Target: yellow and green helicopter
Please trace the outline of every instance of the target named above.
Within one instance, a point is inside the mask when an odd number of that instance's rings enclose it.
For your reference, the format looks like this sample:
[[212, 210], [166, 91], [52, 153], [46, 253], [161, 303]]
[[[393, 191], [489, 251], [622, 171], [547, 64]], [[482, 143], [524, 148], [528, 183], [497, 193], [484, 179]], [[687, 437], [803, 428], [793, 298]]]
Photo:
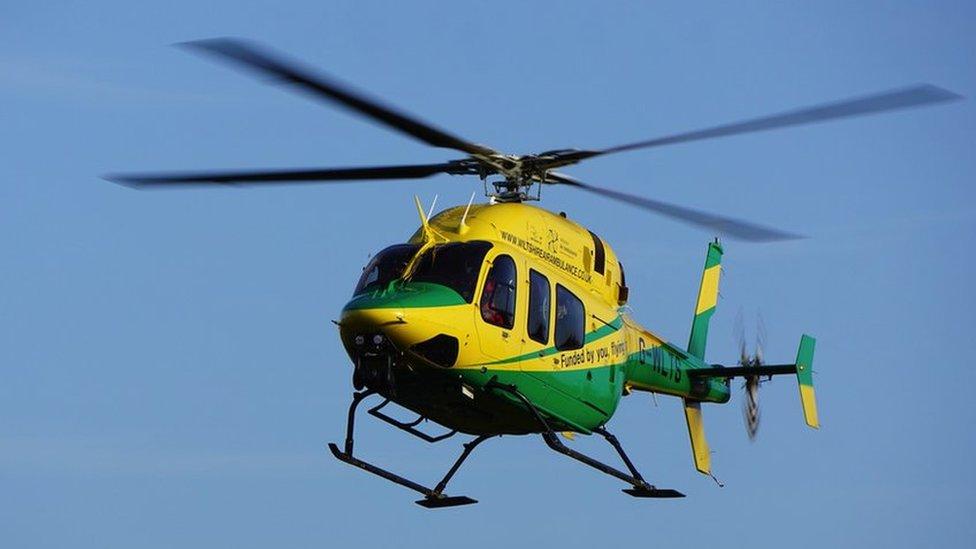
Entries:
[[[478, 176], [484, 184], [489, 203], [456, 206], [432, 216], [416, 201], [421, 227], [405, 242], [381, 250], [368, 263], [337, 323], [341, 340], [353, 364], [353, 394], [344, 446], [328, 445], [338, 459], [413, 490], [424, 496], [417, 503], [430, 509], [475, 503], [475, 499], [444, 494], [447, 484], [477, 445], [499, 435], [539, 434], [549, 448], [628, 483], [626, 493], [638, 497], [683, 497], [677, 490], [659, 488], [647, 482], [606, 427], [623, 397], [637, 390], [682, 397], [696, 470], [711, 475], [710, 455], [702, 423], [701, 403], [728, 403], [731, 377], [745, 377], [747, 425], [752, 436], [758, 421], [758, 380], [787, 373], [796, 375], [805, 422], [818, 428], [812, 372], [815, 339], [804, 334], [794, 364], [768, 365], [744, 352], [736, 365], [727, 367], [704, 360], [708, 326], [717, 301], [723, 249], [718, 240], [709, 243], [687, 347], [676, 345], [637, 323], [627, 308], [628, 292], [623, 265], [609, 245], [593, 232], [566, 217], [526, 203], [540, 198], [543, 185], [569, 186], [623, 202], [743, 241], [769, 241], [796, 238], [795, 234], [587, 184], [557, 170], [600, 155], [777, 128], [954, 100], [958, 95], [927, 84], [701, 130], [596, 150], [566, 149], [514, 156], [462, 139], [361, 94], [327, 76], [245, 41], [223, 38], [186, 43], [188, 48], [234, 63], [319, 98], [323, 98], [430, 145], [462, 151], [465, 158], [436, 164], [294, 170], [116, 175], [111, 180], [139, 188], [160, 188], [193, 185], [417, 179], [442, 174]], [[474, 436], [440, 482], [431, 489], [354, 456], [354, 421], [358, 404], [374, 394], [382, 400], [367, 413], [428, 442], [439, 442], [459, 432]], [[615, 448], [627, 471], [623, 471], [570, 448], [556, 434], [599, 434]], [[391, 402], [417, 413], [418, 419], [407, 424], [382, 411]], [[425, 419], [448, 429], [436, 437], [416, 428]]]

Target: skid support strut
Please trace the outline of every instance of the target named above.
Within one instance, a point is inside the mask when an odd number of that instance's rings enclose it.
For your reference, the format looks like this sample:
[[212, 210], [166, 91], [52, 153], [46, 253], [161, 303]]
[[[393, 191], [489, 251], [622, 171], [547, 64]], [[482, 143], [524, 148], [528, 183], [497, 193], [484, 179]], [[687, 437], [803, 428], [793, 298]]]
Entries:
[[449, 482], [477, 445], [496, 435], [481, 435], [463, 445], [464, 450], [435, 488], [431, 489], [420, 484], [357, 458], [353, 456], [355, 416], [356, 410], [361, 401], [375, 393], [372, 389], [361, 392], [354, 393], [348, 414], [346, 436], [344, 449], [340, 450], [334, 442], [328, 444], [330, 450], [337, 459], [351, 465], [422, 494], [424, 498], [415, 502], [427, 508], [449, 507], [476, 503], [478, 501], [466, 496], [449, 496], [443, 493]]
[[427, 442], [434, 443], [449, 438], [458, 432], [455, 429], [440, 435], [433, 436], [416, 429], [416, 426], [425, 420], [425, 416], [420, 416], [414, 421], [408, 423], [399, 421], [387, 415], [380, 410], [390, 403], [390, 399], [386, 399], [378, 405], [367, 410], [367, 413], [397, 428], [407, 432]]
[[631, 484], [631, 488], [622, 490], [626, 493], [635, 497], [656, 498], [670, 498], [685, 497], [682, 493], [672, 489], [660, 489], [646, 482], [631, 461], [614, 435], [602, 428], [592, 430], [602, 436], [612, 445], [624, 462], [631, 474], [625, 473], [600, 461], [572, 449], [563, 444], [536, 407], [513, 385], [507, 385], [496, 382], [491, 382], [486, 386], [491, 389], [497, 389], [513, 395], [527, 407], [544, 429], [542, 436], [546, 444], [553, 450], [585, 464], [604, 473], [617, 478]]

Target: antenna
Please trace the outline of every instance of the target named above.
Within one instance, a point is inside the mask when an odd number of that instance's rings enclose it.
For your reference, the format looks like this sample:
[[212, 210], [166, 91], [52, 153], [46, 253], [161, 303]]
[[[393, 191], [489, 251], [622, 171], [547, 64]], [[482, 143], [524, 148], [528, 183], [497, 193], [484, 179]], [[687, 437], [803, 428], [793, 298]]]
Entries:
[[430, 219], [432, 216], [439, 195], [435, 194], [435, 196], [429, 209], [427, 214], [427, 218]]
[[463, 215], [459, 223], [459, 232], [462, 232], [466, 230], [465, 222], [471, 206], [473, 202], [475, 195], [475, 191], [473, 191], [470, 198]]
[[421, 220], [424, 231], [426, 234], [428, 227], [428, 218], [425, 214], [419, 197], [415, 195], [414, 197], [415, 203], [419, 216]]

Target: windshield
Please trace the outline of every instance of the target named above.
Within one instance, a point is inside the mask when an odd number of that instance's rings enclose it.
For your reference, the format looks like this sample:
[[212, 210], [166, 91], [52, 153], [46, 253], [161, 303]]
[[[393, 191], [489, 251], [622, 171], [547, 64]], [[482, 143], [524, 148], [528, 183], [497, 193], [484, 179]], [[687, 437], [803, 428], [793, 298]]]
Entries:
[[449, 287], [455, 291], [468, 303], [472, 302], [479, 274], [486, 255], [492, 245], [488, 242], [479, 241], [461, 243], [450, 243], [434, 246], [421, 257], [414, 274], [410, 277], [410, 281], [434, 283]]
[[[486, 254], [492, 245], [481, 240], [463, 243], [450, 243], [434, 246], [421, 257], [410, 280], [444, 285], [454, 290], [468, 303], [472, 302], [479, 273]], [[421, 246], [417, 244], [398, 244], [386, 248], [375, 255], [365, 267], [353, 294], [354, 296], [386, 288], [393, 281], [402, 277], [405, 269]]]
[[400, 278], [406, 266], [419, 248], [417, 244], [397, 244], [384, 249], [375, 255], [365, 267], [353, 294], [356, 295], [384, 288], [393, 280]]

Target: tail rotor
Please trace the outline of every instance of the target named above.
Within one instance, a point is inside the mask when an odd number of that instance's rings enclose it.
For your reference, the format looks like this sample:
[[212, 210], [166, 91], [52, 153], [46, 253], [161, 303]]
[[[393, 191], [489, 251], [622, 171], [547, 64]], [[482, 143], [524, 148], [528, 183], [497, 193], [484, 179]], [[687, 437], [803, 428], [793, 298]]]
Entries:
[[[759, 390], [761, 382], [761, 375], [747, 375], [742, 386], [744, 394], [743, 407], [743, 417], [749, 439], [753, 442], [757, 435], [760, 423]], [[766, 330], [760, 315], [757, 320], [756, 341], [752, 353], [748, 352], [742, 319], [741, 310], [736, 319], [735, 329], [740, 351], [739, 366], [757, 368], [763, 366], [763, 349], [766, 338]]]

